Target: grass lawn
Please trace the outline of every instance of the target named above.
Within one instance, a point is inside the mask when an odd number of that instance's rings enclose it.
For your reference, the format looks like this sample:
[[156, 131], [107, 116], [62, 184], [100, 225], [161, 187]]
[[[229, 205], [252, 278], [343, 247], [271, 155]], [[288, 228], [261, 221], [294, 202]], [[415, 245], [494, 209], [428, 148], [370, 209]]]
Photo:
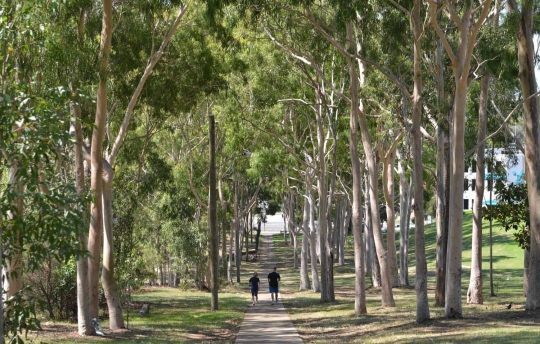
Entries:
[[[108, 331], [108, 319], [101, 319], [100, 324], [106, 333], [106, 337], [80, 337], [77, 332], [77, 324], [42, 320], [43, 331], [31, 333], [27, 337], [37, 343], [99, 343], [103, 342], [120, 343], [233, 343], [239, 330], [247, 306], [251, 298], [249, 291], [248, 281], [254, 270], [258, 269], [259, 262], [247, 262], [242, 262], [241, 283], [231, 287], [224, 287], [220, 290], [219, 299], [219, 310], [215, 312], [210, 312], [210, 293], [193, 290], [183, 291], [177, 288], [159, 287], [147, 287], [132, 295], [132, 302], [129, 308], [129, 318], [126, 317], [128, 309], [124, 308], [125, 321], [129, 319], [127, 330]], [[139, 309], [146, 303], [150, 304], [150, 312], [142, 318], [138, 316]], [[236, 276], [233, 272], [233, 278], [236, 282]]]
[[[298, 291], [299, 281], [299, 271], [293, 267], [292, 247], [285, 244], [283, 235], [274, 236], [274, 249], [278, 270], [281, 275], [280, 290], [283, 300], [291, 319], [305, 342], [318, 343], [540, 343], [540, 312], [525, 312], [524, 307], [525, 300], [522, 293], [523, 252], [513, 241], [511, 233], [507, 233], [498, 226], [493, 226], [494, 288], [496, 296], [490, 297], [489, 278], [489, 227], [487, 222], [484, 227], [484, 305], [475, 306], [467, 305], [465, 296], [469, 278], [471, 229], [472, 217], [469, 211], [464, 217], [463, 268], [462, 282], [464, 319], [450, 321], [444, 317], [444, 309], [431, 307], [431, 320], [421, 325], [415, 324], [416, 297], [414, 288], [397, 288], [393, 290], [397, 308], [381, 308], [380, 289], [371, 288], [367, 290], [368, 315], [354, 317], [354, 276], [352, 248], [349, 242], [345, 266], [334, 265], [336, 303], [320, 303], [320, 294], [309, 291]], [[28, 335], [38, 343], [203, 343], [207, 342], [230, 343], [234, 342], [250, 298], [247, 282], [253, 271], [261, 272], [259, 262], [242, 262], [241, 283], [231, 287], [224, 287], [219, 296], [220, 311], [210, 312], [210, 293], [193, 290], [185, 291], [173, 288], [159, 287], [145, 288], [134, 295], [129, 312], [129, 330], [107, 331], [107, 319], [102, 319], [101, 324], [107, 334], [105, 338], [91, 337], [82, 338], [77, 334], [76, 324], [48, 322], [44, 321], [44, 330]], [[430, 307], [434, 299], [435, 241], [435, 224], [426, 226], [426, 250], [428, 262]], [[409, 263], [410, 284], [414, 285], [414, 237], [411, 232]], [[144, 302], [151, 305], [150, 313], [142, 318], [136, 315]], [[511, 309], [507, 309], [508, 303], [512, 303]]]
[[[308, 291], [298, 291], [299, 279], [299, 272], [293, 268], [292, 257], [292, 248], [284, 243], [283, 236], [274, 236], [274, 247], [282, 280], [280, 287], [285, 305], [294, 324], [305, 342], [318, 343], [466, 343], [474, 342], [493, 343], [536, 343], [540, 341], [540, 312], [528, 312], [524, 310], [525, 299], [522, 294], [523, 252], [512, 239], [512, 235], [497, 226], [493, 226], [494, 285], [495, 297], [490, 297], [489, 272], [489, 223], [485, 222], [484, 229], [483, 269], [484, 275], [484, 305], [473, 306], [466, 303], [466, 291], [469, 283], [472, 216], [470, 212], [466, 212], [464, 218], [462, 296], [464, 319], [458, 320], [449, 320], [444, 317], [444, 309], [433, 307], [435, 279], [435, 242], [436, 235], [435, 224], [426, 226], [426, 250], [428, 262], [430, 311], [432, 320], [422, 325], [415, 324], [416, 297], [414, 288], [393, 288], [397, 308], [381, 308], [380, 290], [372, 288], [367, 289], [368, 314], [360, 317], [354, 317], [354, 276], [352, 251], [349, 247], [345, 266], [334, 265], [336, 303], [321, 303], [319, 294]], [[414, 235], [410, 236], [410, 283], [414, 286]], [[511, 301], [511, 309], [506, 308]]]

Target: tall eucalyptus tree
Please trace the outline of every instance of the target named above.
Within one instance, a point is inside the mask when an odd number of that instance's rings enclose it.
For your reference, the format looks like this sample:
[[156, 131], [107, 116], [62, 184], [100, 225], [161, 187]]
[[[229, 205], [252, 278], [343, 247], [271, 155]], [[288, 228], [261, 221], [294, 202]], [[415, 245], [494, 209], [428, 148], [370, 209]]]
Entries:
[[[538, 107], [537, 88], [534, 67], [533, 19], [536, 8], [534, 2], [527, 0], [522, 3], [520, 8], [515, 0], [510, 0], [507, 4], [509, 12], [516, 16], [519, 20], [518, 28], [516, 33], [518, 53], [519, 74], [524, 102], [523, 107], [525, 118], [524, 124], [525, 128], [525, 173], [527, 185], [527, 193], [529, 204], [540, 204], [540, 137], [538, 133], [540, 125], [540, 115]], [[530, 211], [530, 261], [528, 287], [526, 299], [526, 309], [531, 310], [540, 308], [540, 213], [536, 211]]]
[[457, 14], [452, 3], [447, 4], [446, 10], [458, 28], [459, 42], [456, 52], [451, 46], [447, 37], [441, 29], [437, 20], [437, 3], [429, 0], [430, 16], [431, 24], [440, 38], [451, 61], [456, 92], [453, 107], [453, 125], [451, 155], [450, 199], [449, 210], [449, 229], [446, 280], [445, 313], [447, 317], [462, 318], [461, 290], [462, 246], [463, 205], [462, 199], [464, 180], [464, 124], [468, 85], [472, 54], [476, 43], [478, 32], [489, 12], [491, 7], [491, 0], [487, 0], [480, 5], [481, 12], [476, 10], [472, 1], [463, 10], [461, 16]]

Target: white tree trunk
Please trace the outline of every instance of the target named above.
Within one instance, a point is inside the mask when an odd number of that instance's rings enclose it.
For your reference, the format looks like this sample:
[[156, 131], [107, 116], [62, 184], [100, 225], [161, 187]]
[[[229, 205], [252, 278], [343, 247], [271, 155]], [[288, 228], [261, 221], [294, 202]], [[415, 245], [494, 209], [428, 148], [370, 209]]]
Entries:
[[[349, 225], [351, 218], [351, 207], [347, 198], [343, 197], [341, 201], [342, 205], [341, 206], [341, 213], [339, 227], [340, 225], [339, 237], [338, 241], [339, 251], [339, 265], [341, 266], [345, 265], [345, 245], [347, 237]], [[364, 252], [365, 255], [365, 249]]]
[[[531, 206], [540, 204], [540, 117], [537, 97], [530, 97], [537, 92], [537, 88], [534, 69], [534, 60], [535, 52], [533, 42], [533, 26], [534, 8], [532, 2], [524, 2], [521, 7], [521, 13], [519, 13], [517, 5], [514, 0], [509, 0], [508, 5], [511, 12], [520, 14], [517, 35], [519, 73], [522, 89], [522, 95], [525, 100], [523, 105], [525, 118], [525, 172], [529, 202]], [[530, 240], [528, 286], [526, 301], [526, 310], [534, 310], [540, 308], [540, 212], [530, 210]]]
[[365, 178], [365, 207], [366, 211], [365, 226], [364, 230], [366, 239], [366, 261], [368, 262], [366, 270], [370, 274], [372, 281], [372, 286], [376, 288], [381, 287], [381, 281], [380, 268], [376, 254], [373, 233], [371, 203], [370, 199], [371, 195], [369, 178]]
[[[395, 287], [399, 286], [398, 275], [398, 270], [396, 253], [395, 232], [395, 220], [394, 187], [395, 147], [392, 147], [385, 157], [382, 157], [383, 165], [383, 175], [382, 179], [383, 183], [383, 192], [386, 202], [387, 224], [387, 242], [388, 264], [391, 287]], [[391, 129], [390, 131], [390, 136], [393, 137]]]
[[[365, 269], [364, 271], [365, 259], [364, 244], [362, 232], [362, 222], [363, 218], [362, 205], [362, 182], [361, 178], [362, 174], [358, 150], [358, 111], [359, 107], [358, 92], [358, 80], [356, 70], [355, 62], [351, 56], [347, 59], [349, 70], [351, 106], [350, 111], [349, 144], [349, 148], [352, 164], [352, 173], [353, 181], [352, 192], [353, 196], [352, 213], [352, 222], [354, 242], [355, 282], [355, 316], [367, 313], [365, 286]], [[354, 54], [356, 51], [356, 45], [352, 40], [352, 33], [353, 29], [351, 23], [347, 23], [347, 38], [351, 43], [349, 47], [353, 49]]]
[[228, 255], [227, 264], [227, 280], [229, 285], [233, 285], [232, 272], [233, 250], [235, 233], [235, 227], [234, 222], [231, 222], [229, 241]]
[[[436, 172], [437, 182], [437, 190], [436, 195], [437, 199], [436, 208], [436, 223], [437, 231], [436, 254], [436, 270], [435, 307], [444, 307], [445, 303], [446, 260], [447, 254], [448, 230], [448, 217], [449, 213], [448, 209], [449, 201], [449, 147], [446, 147], [449, 143], [446, 125], [449, 117], [444, 110], [439, 112], [439, 119], [436, 130], [437, 144]], [[437, 91], [438, 107], [442, 108], [445, 102], [444, 91], [444, 74], [443, 57], [444, 49], [440, 40], [437, 41], [436, 57], [437, 79]]]
[[309, 211], [310, 231], [309, 242], [311, 263], [312, 281], [312, 287], [314, 292], [320, 292], [321, 289], [319, 279], [317, 264], [318, 259], [317, 254], [317, 249], [319, 246], [317, 240], [318, 236], [317, 229], [315, 225], [315, 201], [311, 192], [312, 186], [310, 174], [308, 171], [306, 174], [306, 197], [308, 201], [309, 205]]
[[483, 297], [482, 288], [483, 284], [482, 271], [482, 205], [484, 192], [485, 176], [485, 146], [484, 139], [486, 135], [487, 121], [487, 103], [490, 77], [488, 71], [481, 79], [481, 89], [479, 105], [478, 131], [477, 138], [476, 166], [475, 197], [473, 208], [473, 224], [471, 254], [471, 270], [469, 287], [467, 293], [467, 303], [478, 304], [483, 304]]
[[330, 280], [333, 279], [332, 268], [333, 263], [328, 248], [328, 225], [327, 218], [328, 198], [328, 186], [326, 156], [326, 152], [327, 138], [324, 129], [324, 120], [321, 113], [326, 110], [319, 105], [317, 112], [315, 111], [317, 119], [317, 132], [318, 154], [318, 176], [317, 180], [318, 184], [317, 188], [319, 199], [318, 224], [319, 230], [318, 229], [320, 250], [321, 278], [321, 301], [326, 302], [335, 301], [334, 292]]
[[108, 163], [104, 162], [103, 165], [104, 172], [103, 189], [103, 211], [104, 229], [103, 252], [103, 260], [102, 279], [104, 292], [107, 302], [109, 313], [109, 325], [111, 329], [119, 329], [125, 327], [122, 313], [119, 289], [114, 274], [113, 241], [112, 218], [112, 183], [114, 171]]
[[[310, 285], [308, 265], [309, 243], [308, 234], [304, 233], [302, 237], [301, 263], [300, 270], [300, 290], [306, 290], [310, 289]], [[307, 230], [309, 227], [309, 203], [307, 199], [304, 199], [303, 212], [303, 228]]]
[[90, 255], [89, 264], [90, 303], [91, 317], [97, 319], [99, 315], [99, 290], [98, 286], [99, 282], [100, 257], [102, 241], [103, 224], [102, 201], [102, 150], [105, 127], [107, 116], [107, 92], [108, 70], [108, 63], [111, 46], [113, 13], [112, 12], [112, 0], [103, 0], [103, 8], [101, 42], [99, 60], [99, 80], [97, 94], [97, 108], [92, 136], [91, 153], [91, 180], [90, 189], [93, 194], [95, 202], [91, 204], [91, 214], [88, 249]]
[[[379, 203], [376, 196], [378, 193], [378, 172], [366, 118], [363, 111], [363, 106], [361, 105], [362, 111], [359, 112], [359, 121], [361, 133], [365, 156], [368, 168], [368, 177], [370, 180], [370, 199], [372, 227], [376, 251], [381, 273], [382, 299], [382, 307], [395, 307], [395, 303], [390, 281], [390, 273], [388, 265], [387, 254], [383, 240], [380, 224]], [[363, 75], [364, 68], [362, 66], [360, 75]]]
[[[11, 259], [5, 259], [6, 265], [3, 271], [3, 290], [5, 293], [2, 298], [4, 302], [21, 291], [23, 286], [22, 282], [23, 264], [23, 244], [20, 232], [20, 227], [15, 223], [15, 242], [11, 242], [10, 245], [12, 248]], [[15, 161], [10, 169], [8, 187], [13, 188], [16, 193], [22, 194], [24, 186], [20, 183], [17, 175], [18, 171], [17, 163]], [[7, 217], [8, 221], [12, 221], [17, 219], [22, 222], [22, 219], [24, 215], [24, 203], [22, 197], [16, 197], [14, 206], [17, 208], [17, 215], [10, 211], [8, 212]]]
[[[429, 2], [431, 23], [442, 42], [450, 59], [454, 77], [455, 91], [453, 110], [454, 110], [451, 146], [451, 165], [448, 244], [446, 280], [445, 311], [446, 316], [452, 318], [462, 318], [461, 287], [462, 251], [463, 199], [464, 171], [464, 139], [466, 106], [469, 74], [472, 55], [476, 41], [477, 34], [490, 10], [491, 0], [487, 0], [482, 5], [482, 9], [477, 20], [473, 23], [473, 16], [479, 11], [471, 6], [464, 9], [462, 17], [452, 16], [458, 27], [459, 41], [456, 54], [446, 38], [437, 21], [437, 3]], [[450, 9], [453, 14], [452, 4], [446, 4]]]
[[412, 100], [412, 130], [413, 142], [412, 146], [414, 165], [414, 182], [415, 186], [414, 190], [415, 200], [414, 210], [415, 216], [415, 242], [416, 264], [416, 278], [415, 285], [417, 300], [416, 322], [421, 323], [430, 319], [430, 316], [427, 291], [427, 265], [425, 253], [424, 220], [424, 199], [423, 194], [424, 190], [422, 156], [422, 135], [420, 131], [422, 102], [422, 92], [423, 86], [421, 66], [422, 61], [421, 44], [421, 36], [423, 32], [422, 24], [420, 20], [420, 14], [421, 0], [415, 0], [411, 16], [411, 25], [413, 29], [414, 45], [414, 88]]
[[404, 161], [398, 149], [397, 155], [398, 159], [398, 169], [400, 193], [400, 253], [399, 257], [400, 275], [399, 273], [400, 286], [405, 287], [409, 286], [408, 265], [408, 237], [409, 225], [408, 220], [410, 209], [410, 199], [411, 199], [409, 191], [410, 186], [403, 167]]
[[[82, 255], [77, 258], [77, 309], [78, 333], [81, 335], [92, 335], [96, 333], [92, 323], [89, 305], [89, 296], [90, 292], [88, 276], [88, 261], [86, 257]], [[81, 195], [84, 193], [85, 186], [84, 175], [84, 163], [82, 143], [83, 139], [82, 130], [80, 121], [81, 117], [80, 108], [78, 105], [72, 105], [72, 114], [75, 119], [74, 127], [75, 141], [74, 149], [75, 153], [75, 174], [77, 194]], [[87, 238], [84, 228], [78, 228], [79, 249], [86, 252], [87, 246]]]

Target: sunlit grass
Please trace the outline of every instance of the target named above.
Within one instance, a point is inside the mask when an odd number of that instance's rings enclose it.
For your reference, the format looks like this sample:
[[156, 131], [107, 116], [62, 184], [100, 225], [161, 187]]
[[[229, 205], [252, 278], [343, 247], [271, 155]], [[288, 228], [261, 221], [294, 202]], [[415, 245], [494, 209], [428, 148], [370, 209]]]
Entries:
[[[223, 284], [219, 294], [219, 310], [215, 312], [210, 311], [210, 293], [193, 289], [184, 291], [177, 288], [159, 287], [147, 287], [132, 295], [132, 308], [124, 308], [124, 316], [128, 330], [108, 331], [108, 318], [101, 319], [100, 324], [106, 333], [106, 337], [80, 337], [77, 333], [77, 325], [68, 323], [44, 321], [44, 331], [30, 334], [28, 339], [34, 339], [38, 343], [93, 343], [100, 342], [123, 343], [188, 343], [199, 342], [233, 343], [238, 332], [251, 296], [249, 292], [248, 280], [259, 267], [259, 261], [242, 262], [240, 278], [240, 283], [236, 283], [236, 274], [233, 270], [234, 287]], [[150, 303], [150, 312], [142, 318], [137, 315], [143, 303]]]
[[[433, 308], [435, 279], [435, 243], [436, 235], [435, 224], [426, 225], [426, 250], [429, 274], [428, 279], [431, 320], [421, 325], [415, 324], [416, 304], [416, 296], [414, 288], [393, 288], [396, 308], [381, 308], [381, 294], [379, 289], [367, 288], [367, 302], [368, 314], [360, 317], [354, 317], [354, 280], [353, 259], [351, 247], [346, 251], [346, 266], [334, 265], [336, 303], [321, 303], [319, 294], [308, 291], [298, 291], [299, 281], [299, 271], [293, 268], [292, 247], [285, 244], [281, 236], [274, 236], [274, 246], [282, 279], [282, 291], [288, 313], [305, 342], [316, 343], [468, 343], [472, 342], [487, 343], [537, 343], [540, 335], [540, 312], [524, 312], [525, 299], [522, 293], [523, 252], [513, 240], [511, 233], [507, 233], [494, 223], [493, 230], [493, 260], [495, 297], [490, 296], [489, 273], [489, 223], [484, 223], [483, 263], [484, 289], [484, 305], [466, 305], [466, 291], [469, 283], [471, 246], [472, 216], [468, 211], [464, 217], [463, 250], [462, 300], [464, 319], [458, 320], [449, 320], [444, 317], [444, 308]], [[413, 287], [415, 281], [414, 236], [410, 231], [409, 280]], [[511, 310], [506, 308], [512, 302]], [[399, 233], [396, 237], [399, 244]]]

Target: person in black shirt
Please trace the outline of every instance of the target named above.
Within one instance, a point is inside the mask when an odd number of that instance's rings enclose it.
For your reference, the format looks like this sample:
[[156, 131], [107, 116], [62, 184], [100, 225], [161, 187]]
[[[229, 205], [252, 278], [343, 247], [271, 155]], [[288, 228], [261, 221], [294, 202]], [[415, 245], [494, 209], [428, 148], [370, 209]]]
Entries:
[[[277, 304], [278, 300], [278, 291], [279, 293], [278, 284], [279, 280], [280, 282], [280, 277], [279, 273], [276, 272], [277, 267], [274, 267], [272, 272], [268, 275], [269, 290], [271, 294], [272, 299], [272, 303], [270, 304], [274, 305], [274, 299]], [[275, 293], [275, 298], [274, 295]]]
[[249, 283], [252, 295], [252, 305], [255, 305], [257, 302], [258, 304], [258, 292], [260, 285], [260, 279], [256, 276], [258, 276], [258, 272], [254, 272], [254, 276], [250, 278]]

